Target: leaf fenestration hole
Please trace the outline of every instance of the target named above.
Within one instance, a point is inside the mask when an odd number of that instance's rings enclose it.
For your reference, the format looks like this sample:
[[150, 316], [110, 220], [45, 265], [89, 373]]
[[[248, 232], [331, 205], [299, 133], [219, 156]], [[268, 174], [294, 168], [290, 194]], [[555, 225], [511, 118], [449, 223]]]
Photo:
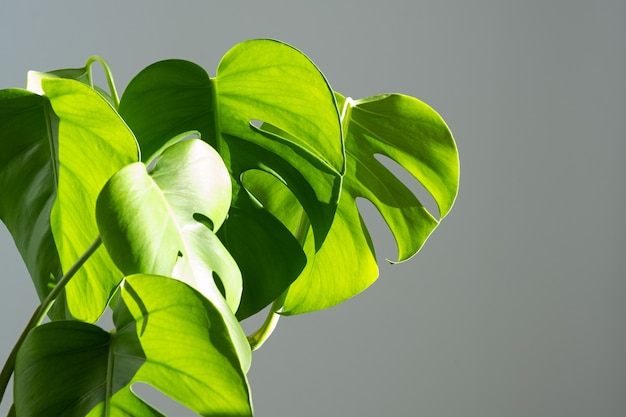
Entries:
[[272, 137], [277, 138], [284, 139], [298, 143], [300, 139], [298, 139], [291, 134], [277, 126], [273, 125], [268, 122], [261, 120], [253, 119], [249, 121], [251, 127], [258, 131], [262, 132], [265, 135], [269, 135]]
[[110, 308], [106, 308], [105, 310], [96, 323], [96, 325], [102, 328], [103, 329], [114, 329], [115, 327], [113, 320], [113, 310]]
[[366, 226], [371, 238], [375, 251], [376, 260], [379, 266], [387, 264], [388, 257], [379, 254], [382, 253], [386, 254], [392, 253], [395, 248], [397, 258], [398, 248], [392, 232], [381, 214], [372, 202], [364, 198], [357, 198], [356, 201], [359, 212]]
[[437, 204], [431, 193], [408, 171], [401, 165], [394, 160], [382, 154], [375, 154], [375, 158], [397, 177], [403, 184], [413, 192], [421, 203], [435, 219], [440, 220], [440, 212]]
[[154, 408], [166, 415], [185, 417], [196, 417], [199, 415], [149, 384], [141, 382], [138, 382], [132, 385], [132, 391], [145, 402]]
[[214, 224], [212, 220], [206, 216], [200, 213], [194, 213], [193, 216], [194, 220], [195, 220], [201, 223], [207, 227], [212, 231], [214, 231]]
[[226, 298], [225, 289], [225, 288], [221, 279], [219, 275], [214, 271], [212, 271], [212, 273], [213, 279], [216, 285], [222, 296], [222, 297]]

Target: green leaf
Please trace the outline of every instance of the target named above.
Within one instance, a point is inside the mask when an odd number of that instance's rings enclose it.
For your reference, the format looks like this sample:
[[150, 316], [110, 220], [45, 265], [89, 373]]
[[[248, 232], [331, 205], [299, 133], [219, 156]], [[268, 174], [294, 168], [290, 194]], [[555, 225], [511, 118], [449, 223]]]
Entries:
[[[267, 214], [242, 186], [241, 177], [247, 171], [258, 170], [270, 173], [291, 189], [304, 208], [312, 225], [316, 246], [320, 247], [332, 222], [341, 186], [341, 175], [345, 169], [340, 121], [334, 96], [323, 75], [305, 55], [290, 46], [271, 40], [253, 40], [237, 45], [222, 58], [215, 78], [210, 78], [203, 69], [192, 63], [178, 60], [162, 61], [148, 67], [135, 77], [127, 87], [120, 104], [120, 113], [135, 133], [147, 156], [159, 149], [165, 139], [183, 131], [198, 130], [204, 140], [216, 148], [226, 163], [233, 180], [233, 212], [220, 232], [220, 236], [241, 267], [244, 281], [244, 293], [240, 318], [260, 310], [290, 285], [304, 265], [305, 259], [297, 241], [288, 235], [285, 228], [271, 232], [280, 225], [274, 221], [269, 231]], [[288, 275], [278, 275], [271, 269], [260, 269], [256, 257], [260, 254], [276, 260], [286, 259], [293, 267]], [[245, 294], [249, 288], [265, 288], [269, 290], [253, 296]], [[289, 135], [278, 136], [263, 126], [275, 126]], [[250, 246], [258, 249], [250, 252]]]
[[[110, 104], [99, 94], [89, 87], [75, 80], [50, 78], [42, 80], [42, 86], [59, 120], [58, 133], [58, 190], [51, 214], [52, 230], [63, 270], [68, 270], [99, 235], [95, 217], [95, 201], [101, 189], [109, 178], [122, 167], [138, 160], [138, 149], [133, 134]], [[84, 321], [95, 321], [103, 311], [112, 292], [123, 277], [109, 257], [104, 248], [100, 248], [89, 259], [68, 284], [65, 290], [69, 312], [74, 317]]]
[[[89, 86], [100, 94], [110, 103], [116, 108], [116, 101], [119, 101], [110, 70], [105, 60], [97, 56], [91, 56], [84, 67], [80, 68], [67, 68], [43, 72], [30, 70], [27, 74], [27, 84], [26, 89], [40, 95], [44, 95], [44, 91], [42, 87], [42, 83], [44, 79], [53, 78], [59, 78], [75, 80]], [[109, 83], [110, 94], [106, 92], [100, 87], [94, 84], [92, 74], [92, 66], [95, 62], [99, 62], [103, 67]]]
[[[239, 325], [233, 314], [237, 309], [242, 293], [242, 279], [236, 263], [214, 233], [223, 223], [229, 210], [231, 198], [231, 186], [229, 174], [219, 155], [212, 147], [197, 139], [179, 142], [166, 149], [158, 158], [153, 168], [148, 172], [145, 165], [138, 162], [125, 167], [112, 176], [102, 189], [96, 204], [96, 216], [102, 240], [109, 254], [124, 275], [147, 273], [173, 277], [185, 282], [200, 292], [221, 310], [232, 331], [239, 332]], [[218, 275], [225, 292], [225, 300], [214, 280], [214, 272]], [[243, 356], [249, 348], [246, 341], [244, 346], [237, 346]]]
[[62, 69], [44, 72], [36, 71], [32, 70], [27, 72], [27, 84], [26, 89], [34, 93], [41, 95], [45, 94], [42, 87], [42, 80], [49, 78], [62, 78], [75, 80], [87, 85], [90, 85], [90, 77], [89, 70], [86, 66], [82, 68], [74, 68]]
[[[244, 274], [244, 289], [239, 308], [236, 315], [238, 319], [242, 320], [253, 315], [278, 298], [300, 273], [307, 261], [304, 253], [291, 234], [275, 217], [263, 210], [258, 210], [252, 218], [247, 211], [236, 208], [232, 208], [229, 216], [229, 220], [220, 232], [227, 229], [223, 235], [227, 243], [230, 236], [247, 236], [248, 240], [242, 238], [237, 245], [230, 245], [229, 250], [239, 267], [248, 278]], [[276, 250], [283, 247], [283, 251]]]
[[[365, 198], [376, 206], [394, 235], [398, 248], [398, 262], [404, 261], [416, 254], [439, 223], [435, 214], [430, 214], [415, 195], [374, 156], [383, 155], [396, 161], [417, 179], [433, 197], [438, 206], [440, 219], [446, 216], [451, 208], [457, 193], [459, 172], [458, 153], [452, 136], [444, 121], [432, 108], [412, 97], [391, 94], [354, 101], [338, 95], [338, 100], [344, 108], [343, 121], [346, 131], [347, 170], [336, 217], [322, 248], [317, 252], [309, 236], [304, 247], [310, 261], [301, 275], [291, 286], [284, 304], [283, 314], [297, 314], [331, 307], [361, 292], [378, 278], [378, 268], [371, 239], [357, 208], [356, 198]], [[266, 178], [257, 176], [246, 183], [263, 204], [286, 224], [294, 224], [298, 215], [297, 203], [287, 190]]]
[[[229, 331], [220, 312], [204, 297], [186, 284], [160, 276], [136, 275], [127, 277], [121, 290], [121, 301], [116, 306], [113, 317], [116, 330], [109, 333], [88, 323], [59, 321], [45, 324], [32, 330], [17, 357], [15, 372], [15, 404], [17, 415], [84, 416], [96, 417], [115, 416], [163, 416], [132, 393], [132, 385], [138, 382], [149, 384], [203, 416], [252, 416], [248, 384]], [[241, 331], [236, 337], [245, 341], [245, 335]]]
[[339, 114], [337, 113], [332, 91], [323, 75], [307, 56], [294, 48], [278, 41], [266, 40], [253, 40], [241, 43], [230, 50], [222, 59], [218, 67], [216, 77], [218, 84], [219, 104], [222, 114], [220, 120], [225, 133], [259, 143], [262, 146], [274, 147], [258, 136], [253, 135], [249, 128], [250, 121], [257, 120], [279, 127], [290, 135], [290, 141], [299, 145], [316, 155], [337, 172], [344, 172], [344, 157], [342, 147]]
[[[46, 297], [55, 281], [62, 276], [61, 265], [51, 231], [50, 214], [56, 193], [58, 171], [56, 125], [58, 121], [51, 108], [47, 98], [19, 89], [0, 90], [0, 196], [0, 218], [11, 234], [28, 270], [39, 297], [42, 301]], [[64, 317], [63, 303], [56, 303], [50, 312], [51, 317], [59, 318]]]

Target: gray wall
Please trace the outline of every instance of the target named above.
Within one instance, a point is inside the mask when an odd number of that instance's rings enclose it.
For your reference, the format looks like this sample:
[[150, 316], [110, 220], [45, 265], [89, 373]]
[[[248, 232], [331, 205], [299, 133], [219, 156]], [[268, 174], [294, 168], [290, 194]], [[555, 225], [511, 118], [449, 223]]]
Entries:
[[[179, 57], [196, 61], [212, 74], [222, 54], [239, 41], [259, 37], [279, 38], [303, 50], [320, 66], [335, 89], [356, 98], [384, 92], [401, 92], [421, 98], [443, 114], [456, 137], [462, 161], [461, 191], [455, 207], [418, 256], [406, 264], [382, 267], [382, 279], [360, 296], [331, 310], [282, 320], [273, 338], [255, 355], [250, 377], [257, 416], [469, 416], [484, 417], [571, 416], [626, 416], [626, 280], [624, 272], [626, 241], [625, 206], [626, 108], [626, 3], [622, 1], [468, 0], [345, 2], [205, 2], [169, 1], [87, 2], [71, 1], [39, 2], [4, 0], [0, 5], [0, 88], [23, 86], [27, 70], [80, 66], [92, 53], [104, 56], [112, 67], [120, 89], [142, 68], [159, 59]], [[0, 357], [3, 361], [36, 304], [32, 285], [4, 227], [0, 225]], [[366, 218], [372, 224], [380, 259], [395, 257], [395, 245], [379, 218], [366, 206]]]

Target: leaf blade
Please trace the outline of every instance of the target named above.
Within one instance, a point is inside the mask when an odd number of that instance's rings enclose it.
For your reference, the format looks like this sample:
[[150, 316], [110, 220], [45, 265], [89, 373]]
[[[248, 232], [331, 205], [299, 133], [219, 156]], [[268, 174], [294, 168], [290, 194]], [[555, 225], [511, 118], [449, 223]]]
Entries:
[[[120, 168], [137, 160], [139, 156], [135, 138], [118, 114], [102, 96], [87, 86], [77, 81], [65, 79], [43, 79], [41, 85], [59, 119], [58, 148], [59, 172], [57, 195], [51, 213], [51, 227], [63, 269], [67, 271], [99, 235], [95, 217], [95, 201], [104, 183]], [[104, 309], [113, 290], [121, 280], [122, 276], [104, 250], [100, 247], [66, 286], [65, 291], [69, 313], [75, 318], [92, 322], [98, 318]], [[95, 156], [86, 161], [87, 154]]]
[[[98, 416], [111, 415], [159, 416], [163, 415], [133, 394], [132, 385], [137, 382], [146, 382], [202, 415], [251, 415], [250, 395], [247, 381], [221, 313], [200, 294], [189, 286], [176, 280], [158, 276], [136, 275], [127, 278], [121, 290], [121, 302], [117, 304], [114, 313], [115, 331], [109, 333], [91, 324], [72, 321], [60, 321], [47, 323], [34, 329], [25, 341], [16, 361], [15, 392], [15, 407], [18, 415]], [[242, 332], [238, 337], [246, 338]]]
[[[198, 214], [211, 221], [214, 228], [220, 226], [227, 215], [230, 204], [230, 177], [217, 152], [207, 144], [197, 139], [191, 139], [174, 144], [160, 155], [150, 174], [142, 163], [131, 164], [118, 171], [103, 187], [96, 204], [96, 217], [104, 245], [113, 260], [125, 275], [145, 273], [174, 277], [194, 287], [221, 310], [233, 334], [238, 333], [239, 325], [234, 316], [240, 301], [242, 289], [242, 279], [237, 264], [213, 231], [197, 219]], [[249, 348], [246, 342], [236, 346], [245, 364], [249, 366], [250, 359], [246, 352]], [[217, 274], [225, 290], [224, 297], [215, 283], [213, 273]]]
[[[378, 269], [373, 245], [356, 206], [356, 198], [365, 198], [372, 202], [381, 214], [392, 232], [398, 247], [398, 263], [407, 260], [416, 254], [439, 223], [450, 211], [458, 191], [459, 165], [456, 144], [445, 122], [433, 109], [415, 98], [396, 94], [382, 95], [354, 101], [337, 94], [339, 105], [348, 106], [345, 113], [347, 168], [337, 215], [323, 247], [316, 252], [310, 242], [304, 243], [309, 261], [301, 276], [291, 285], [285, 301], [283, 315], [299, 314], [331, 307], [361, 292], [378, 278]], [[402, 165], [431, 193], [441, 211], [439, 220], [425, 208], [412, 191], [375, 158], [376, 154], [385, 155]], [[279, 202], [265, 203], [272, 207], [288, 205], [290, 197], [273, 191], [264, 193], [270, 198], [278, 198]]]
[[[62, 276], [62, 269], [52, 234], [49, 217], [56, 194], [58, 162], [56, 156], [55, 117], [46, 98], [20, 89], [0, 90], [0, 191], [2, 195], [0, 202], [0, 218], [11, 234], [26, 266], [40, 299], [44, 299], [50, 291], [56, 280]], [[64, 317], [65, 313], [61, 303], [57, 303], [49, 313], [53, 317]]]
[[[289, 238], [286, 227], [278, 234], [266, 233], [268, 218], [241, 182], [242, 175], [249, 170], [261, 170], [277, 177], [293, 191], [301, 202], [310, 219], [318, 248], [326, 236], [336, 209], [344, 166], [344, 153], [339, 116], [334, 95], [323, 75], [308, 58], [294, 48], [273, 40], [253, 40], [238, 45], [226, 54], [220, 62], [216, 77], [211, 79], [204, 70], [192, 63], [178, 60], [163, 61], [149, 66], [132, 80], [122, 97], [119, 110], [136, 134], [143, 148], [158, 149], [160, 141], [181, 131], [198, 130], [203, 140], [217, 149], [228, 167], [233, 181], [233, 208], [239, 215], [229, 217], [219, 234], [242, 269], [244, 288], [240, 318], [253, 314], [271, 302], [293, 282], [306, 262], [296, 238]], [[278, 277], [269, 269], [262, 271], [254, 267], [255, 259], [249, 250], [251, 237], [245, 232], [246, 226], [255, 229], [256, 247], [275, 259], [282, 259], [288, 256], [297, 268], [290, 268], [287, 275]], [[246, 288], [265, 288], [271, 289], [260, 297], [245, 295]], [[290, 133], [278, 136], [266, 126], [275, 125]]]

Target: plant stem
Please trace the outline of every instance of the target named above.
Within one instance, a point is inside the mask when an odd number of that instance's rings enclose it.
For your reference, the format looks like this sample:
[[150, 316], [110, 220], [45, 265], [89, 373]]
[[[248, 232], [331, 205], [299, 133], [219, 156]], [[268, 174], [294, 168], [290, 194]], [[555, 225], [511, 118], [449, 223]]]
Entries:
[[[288, 288], [274, 301], [265, 320], [259, 329], [251, 335], [247, 337], [252, 351], [259, 349], [271, 335], [276, 327], [281, 316], [280, 312], [283, 310], [284, 305], [289, 289]], [[303, 246], [310, 227], [310, 222], [305, 212], [303, 211], [300, 217], [298, 227], [296, 231], [295, 236], [301, 246]]]
[[218, 97], [218, 86], [216, 78], [209, 78], [211, 89], [210, 89], [213, 111], [213, 115], [215, 135], [215, 149], [222, 158], [224, 157], [223, 153], [224, 151], [222, 131], [221, 124], [220, 109]]
[[119, 109], [119, 96], [116, 89], [112, 73], [106, 61], [102, 57], [93, 55], [87, 59], [86, 66], [89, 70], [88, 74], [90, 83], [92, 88], [94, 87], [93, 83], [92, 74], [92, 63], [96, 62], [100, 63], [104, 71], [106, 76], [110, 94], [113, 100], [115, 109]]
[[86, 251], [68, 271], [64, 275], [37, 308], [10, 353], [0, 374], [0, 403], [1, 403], [9, 381], [13, 373], [17, 354], [30, 331], [41, 323], [45, 317], [58, 296], [70, 280], [102, 243], [100, 236], [99, 236]]
[[273, 303], [264, 322], [258, 330], [251, 335], [247, 337], [249, 343], [252, 351], [259, 349], [271, 335], [276, 327], [280, 318], [279, 312], [281, 311], [288, 291], [284, 291]]

